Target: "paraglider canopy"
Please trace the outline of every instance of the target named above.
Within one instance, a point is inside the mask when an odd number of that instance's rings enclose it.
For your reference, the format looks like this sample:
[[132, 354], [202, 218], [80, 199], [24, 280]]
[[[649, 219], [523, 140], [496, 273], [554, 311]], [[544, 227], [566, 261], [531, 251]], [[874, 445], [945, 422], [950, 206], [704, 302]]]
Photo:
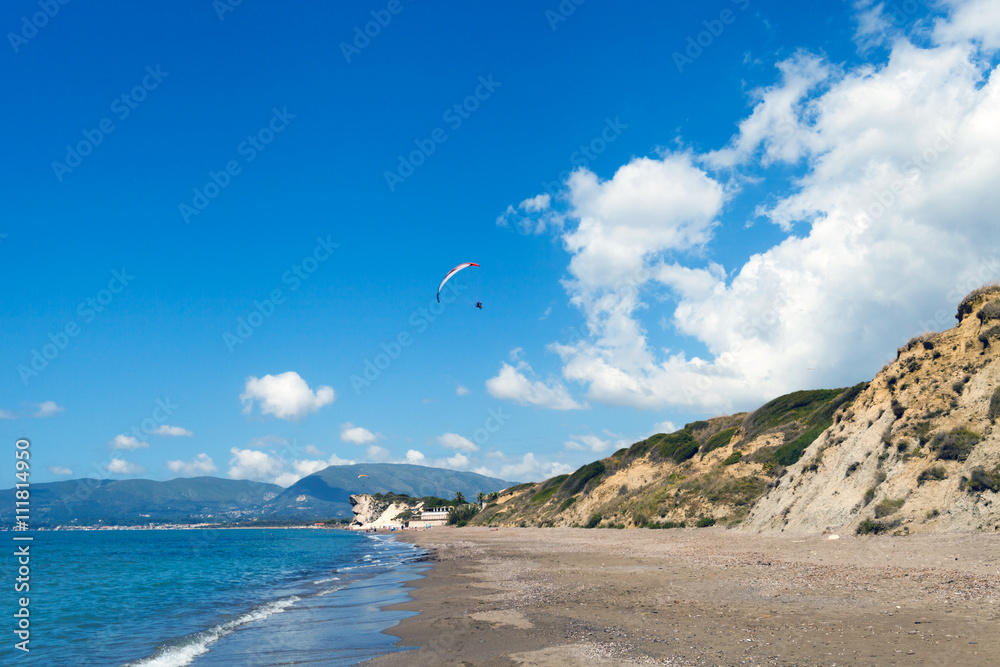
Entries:
[[443, 287], [455, 274], [464, 269], [470, 267], [479, 267], [478, 263], [470, 263], [462, 263], [449, 271], [440, 284], [437, 294], [437, 301], [440, 302], [440, 294]]

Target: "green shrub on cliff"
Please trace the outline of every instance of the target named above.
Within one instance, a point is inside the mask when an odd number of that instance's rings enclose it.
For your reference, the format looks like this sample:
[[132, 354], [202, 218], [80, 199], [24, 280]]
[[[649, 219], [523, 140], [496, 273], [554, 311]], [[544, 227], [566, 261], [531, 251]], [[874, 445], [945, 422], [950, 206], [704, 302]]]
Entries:
[[986, 304], [977, 314], [978, 319], [984, 323], [991, 320], [1000, 319], [1000, 300], [993, 300]]
[[980, 439], [980, 436], [964, 428], [957, 428], [945, 433], [939, 433], [932, 439], [930, 447], [932, 451], [937, 451], [937, 458], [943, 460], [965, 461]]
[[927, 481], [939, 481], [945, 479], [947, 475], [946, 469], [942, 466], [938, 465], [926, 469], [920, 473], [917, 479], [918, 486]]
[[988, 416], [991, 421], [996, 421], [997, 417], [1000, 417], [1000, 387], [997, 387], [992, 396], [989, 407]]
[[900, 498], [898, 499], [886, 499], [882, 501], [875, 506], [875, 518], [881, 518], [891, 515], [900, 509], [905, 502], [905, 499]]
[[1000, 469], [990, 473], [981, 467], [976, 467], [970, 473], [965, 489], [968, 493], [979, 493], [985, 491], [1000, 492]]
[[737, 430], [736, 426], [719, 432], [710, 438], [709, 439], [702, 448], [702, 454], [704, 455], [718, 448], [728, 445]]
[[588, 482], [597, 478], [604, 474], [606, 468], [603, 461], [596, 461], [583, 466], [567, 477], [561, 484], [558, 492], [560, 497], [564, 498], [567, 496], [574, 495], [584, 489]]
[[726, 466], [732, 465], [738, 462], [742, 459], [742, 452], [734, 451], [727, 458], [722, 461], [721, 465]]
[[869, 519], [864, 519], [859, 525], [856, 531], [857, 535], [879, 534], [890, 530], [899, 526], [901, 522], [899, 519], [887, 522], [877, 521]]
[[699, 444], [691, 435], [688, 431], [684, 430], [661, 437], [658, 447], [658, 453], [660, 457], [664, 459], [671, 458], [677, 463], [681, 463], [693, 457], [697, 452], [699, 448]]
[[988, 294], [996, 293], [1000, 294], [1000, 284], [996, 283], [992, 283], [976, 289], [971, 292], [959, 303], [956, 319], [960, 322], [968, 315], [972, 313], [974, 309], [973, 304], [978, 301], [981, 296]]
[[987, 330], [980, 333], [978, 337], [979, 340], [983, 345], [984, 350], [988, 348], [992, 339], [1000, 338], [1000, 325], [995, 325]]

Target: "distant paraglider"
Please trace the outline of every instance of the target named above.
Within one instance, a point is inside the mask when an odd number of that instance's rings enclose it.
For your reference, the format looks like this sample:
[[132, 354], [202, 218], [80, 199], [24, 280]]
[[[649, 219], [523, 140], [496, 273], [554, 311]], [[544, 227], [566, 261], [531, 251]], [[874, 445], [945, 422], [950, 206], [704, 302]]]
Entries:
[[[368, 479], [369, 477], [368, 475], [364, 474], [360, 474], [358, 477], [359, 481], [360, 480], [363, 478]], [[365, 482], [363, 481], [361, 482], [363, 487], [365, 486]]]
[[[440, 297], [441, 291], [447, 282], [456, 274], [460, 271], [469, 267], [479, 267], [478, 263], [470, 263], [462, 263], [449, 271], [440, 284], [437, 294], [437, 302], [441, 301]], [[477, 302], [476, 307], [480, 309], [482, 308], [481, 302]]]

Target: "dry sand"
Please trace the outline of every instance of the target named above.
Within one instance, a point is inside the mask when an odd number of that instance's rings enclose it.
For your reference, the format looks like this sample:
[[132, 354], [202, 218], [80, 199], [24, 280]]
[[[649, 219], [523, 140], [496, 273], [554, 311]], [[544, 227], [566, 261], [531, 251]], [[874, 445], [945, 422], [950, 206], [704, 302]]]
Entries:
[[424, 665], [903, 665], [1000, 665], [1000, 534], [889, 537], [749, 535], [716, 528], [671, 530], [438, 528], [399, 535], [430, 551], [433, 565], [414, 585], [412, 601], [393, 608], [421, 612], [388, 631], [401, 639], [398, 645], [420, 647], [368, 661], [370, 667]]

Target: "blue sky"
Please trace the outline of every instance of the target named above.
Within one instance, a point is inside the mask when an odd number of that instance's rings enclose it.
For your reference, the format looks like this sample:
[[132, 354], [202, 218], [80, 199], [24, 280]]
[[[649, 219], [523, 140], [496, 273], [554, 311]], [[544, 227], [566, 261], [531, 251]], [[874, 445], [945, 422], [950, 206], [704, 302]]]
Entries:
[[[170, 4], [9, 2], [1, 10], [6, 214], [0, 224], [0, 273], [3, 277], [0, 439], [31, 438], [36, 482], [87, 476], [167, 478], [205, 474], [287, 483], [333, 462], [409, 460], [526, 481], [564, 472], [655, 432], [708, 416], [746, 410], [795, 389], [849, 385], [870, 378], [910, 335], [950, 327], [956, 301], [974, 286], [997, 279], [997, 83], [992, 79], [1000, 37], [1000, 10], [985, 0], [895, 3], [722, 1], [706, 3], [519, 2], [496, 5], [408, 2], [240, 4], [204, 0]], [[435, 313], [437, 284], [450, 268], [467, 260], [481, 264], [456, 276], [454, 302]], [[13, 472], [13, 454], [0, 458], [0, 471]]]

